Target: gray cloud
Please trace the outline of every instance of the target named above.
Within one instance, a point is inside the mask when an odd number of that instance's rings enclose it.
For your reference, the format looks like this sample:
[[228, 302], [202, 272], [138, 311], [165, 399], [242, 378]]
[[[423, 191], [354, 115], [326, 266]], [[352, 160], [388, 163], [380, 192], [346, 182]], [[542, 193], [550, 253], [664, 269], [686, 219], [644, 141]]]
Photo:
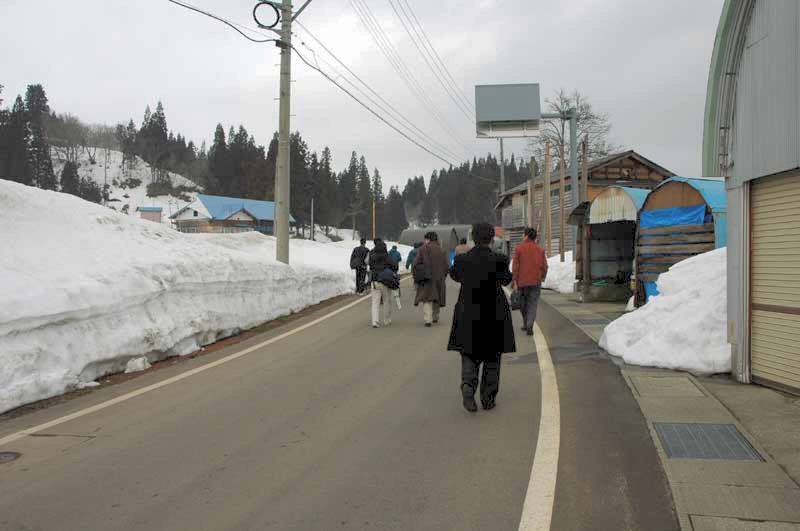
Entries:
[[[526, 0], [438, 1], [408, 0], [463, 92], [471, 97], [475, 83], [540, 82], [544, 96], [561, 87], [580, 90], [612, 118], [612, 139], [683, 175], [699, 175], [700, 168], [703, 107], [709, 62], [722, 0], [694, 1], [576, 0], [562, 3]], [[53, 0], [5, 0], [0, 8], [2, 19], [12, 22], [0, 36], [3, 55], [0, 83], [5, 85], [6, 104], [30, 82], [42, 82], [56, 111], [73, 113], [90, 122], [139, 121], [146, 104], [163, 100], [170, 128], [198, 141], [211, 139], [217, 120], [227, 125], [241, 123], [264, 144], [277, 127], [278, 51], [272, 44], [251, 44], [223, 25], [160, 0], [137, 1], [87, 0], [69, 3]], [[410, 93], [362, 27], [347, 0], [314, 0], [300, 19], [347, 64], [420, 127], [462, 156], [480, 156], [497, 147], [495, 141], [474, 139], [474, 127], [448, 99], [427, 68], [385, 0], [369, 3], [399, 52], [468, 149], [460, 148]], [[387, 184], [401, 184], [414, 173], [426, 175], [443, 164], [387, 128], [319, 75], [295, 60], [293, 66], [293, 129], [299, 129], [314, 150], [330, 145], [337, 169], [346, 166], [351, 148], [365, 155], [370, 164], [379, 167]], [[253, 1], [193, 0], [195, 4], [248, 25]], [[509, 141], [509, 151], [522, 155], [524, 141]], [[303, 38], [319, 54], [321, 48]]]

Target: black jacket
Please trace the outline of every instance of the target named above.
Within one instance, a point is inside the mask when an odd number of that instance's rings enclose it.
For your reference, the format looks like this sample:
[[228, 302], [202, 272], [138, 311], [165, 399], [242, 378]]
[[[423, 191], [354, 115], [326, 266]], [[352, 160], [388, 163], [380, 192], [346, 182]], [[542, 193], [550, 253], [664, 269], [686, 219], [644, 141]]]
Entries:
[[455, 308], [448, 349], [466, 354], [476, 359], [489, 359], [497, 353], [516, 352], [515, 338], [509, 305], [501, 286], [511, 284], [512, 278], [507, 257], [493, 252], [488, 248], [477, 246], [465, 254], [457, 255], [450, 271], [450, 277], [461, 285], [458, 301]]
[[366, 261], [368, 256], [369, 250], [364, 246], [360, 246], [353, 249], [350, 260], [350, 265], [351, 269], [358, 269], [366, 267]]
[[380, 274], [384, 269], [394, 269], [394, 262], [389, 255], [385, 244], [380, 243], [369, 253], [368, 261], [370, 272], [370, 278], [372, 282], [377, 282]]

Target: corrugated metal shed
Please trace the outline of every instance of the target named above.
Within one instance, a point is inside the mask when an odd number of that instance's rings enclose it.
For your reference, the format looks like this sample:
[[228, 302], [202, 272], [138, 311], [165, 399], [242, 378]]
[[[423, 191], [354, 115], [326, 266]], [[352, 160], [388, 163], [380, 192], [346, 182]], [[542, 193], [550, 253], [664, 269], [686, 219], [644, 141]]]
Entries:
[[589, 224], [597, 224], [621, 221], [636, 221], [638, 211], [642, 206], [650, 191], [642, 189], [617, 186], [612, 186], [602, 191], [591, 203], [589, 207]]

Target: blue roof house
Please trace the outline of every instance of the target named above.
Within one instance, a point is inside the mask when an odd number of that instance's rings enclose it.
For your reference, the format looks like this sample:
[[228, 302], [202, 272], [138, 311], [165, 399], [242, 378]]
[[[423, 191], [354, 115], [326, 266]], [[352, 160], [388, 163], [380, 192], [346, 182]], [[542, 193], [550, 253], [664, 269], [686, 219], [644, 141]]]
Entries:
[[[170, 217], [175, 223], [178, 231], [191, 233], [202, 232], [231, 233], [257, 231], [266, 234], [273, 234], [274, 228], [275, 204], [271, 201], [267, 201], [202, 194], [198, 194], [196, 200], [184, 207]], [[294, 224], [295, 220], [290, 215], [290, 224]]]

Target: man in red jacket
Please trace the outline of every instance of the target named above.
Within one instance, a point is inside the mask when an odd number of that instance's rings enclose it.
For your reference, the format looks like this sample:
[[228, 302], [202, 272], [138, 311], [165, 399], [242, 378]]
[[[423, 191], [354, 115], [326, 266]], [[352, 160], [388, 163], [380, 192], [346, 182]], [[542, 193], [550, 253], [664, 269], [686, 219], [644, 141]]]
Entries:
[[546, 277], [548, 268], [547, 259], [543, 248], [535, 243], [537, 233], [534, 228], [528, 228], [526, 232], [526, 239], [515, 249], [512, 268], [513, 278], [512, 289], [518, 289], [520, 293], [521, 311], [523, 319], [523, 329], [529, 336], [533, 335], [533, 325], [535, 321], [542, 283]]

